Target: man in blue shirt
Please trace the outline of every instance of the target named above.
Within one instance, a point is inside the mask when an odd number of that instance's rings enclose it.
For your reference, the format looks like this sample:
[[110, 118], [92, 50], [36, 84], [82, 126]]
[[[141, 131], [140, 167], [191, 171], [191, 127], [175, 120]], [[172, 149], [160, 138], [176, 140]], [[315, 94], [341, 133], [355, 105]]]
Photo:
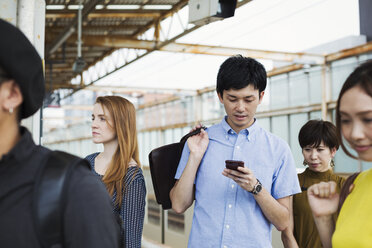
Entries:
[[[220, 101], [224, 106], [226, 115], [220, 123], [212, 126], [205, 131], [188, 139], [183, 151], [175, 177], [177, 181], [170, 193], [173, 210], [178, 213], [182, 213], [191, 206], [195, 198], [193, 222], [188, 247], [271, 247], [271, 223], [280, 231], [285, 229], [289, 222], [290, 196], [300, 192], [293, 158], [289, 147], [285, 141], [261, 128], [254, 117], [258, 106], [263, 98], [267, 80], [265, 68], [256, 60], [238, 55], [227, 59], [221, 66], [217, 78], [217, 93]], [[239, 167], [237, 171], [225, 168], [225, 160], [239, 160], [244, 162], [244, 167]]]

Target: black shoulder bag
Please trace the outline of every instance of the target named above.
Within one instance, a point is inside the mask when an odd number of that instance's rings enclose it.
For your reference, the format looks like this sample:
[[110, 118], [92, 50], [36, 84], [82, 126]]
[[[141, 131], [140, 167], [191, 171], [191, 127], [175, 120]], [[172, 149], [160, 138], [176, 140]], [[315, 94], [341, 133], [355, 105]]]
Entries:
[[[180, 142], [166, 145], [157, 148], [151, 151], [149, 155], [149, 162], [152, 181], [156, 199], [158, 204], [161, 204], [163, 209], [170, 209], [172, 206], [169, 194], [174, 185], [176, 180], [174, 179], [177, 169], [182, 153], [183, 148], [188, 138], [201, 132], [201, 128], [199, 128], [194, 131], [187, 134], [181, 138]], [[207, 129], [205, 127], [201, 127], [204, 129]]]
[[43, 248], [60, 248], [64, 247], [63, 234], [63, 214], [65, 206], [68, 181], [74, 167], [80, 165], [85, 165], [89, 166], [88, 162], [84, 163], [83, 159], [67, 153], [59, 151], [52, 151], [48, 157], [46, 162], [41, 165], [37, 172], [35, 182], [33, 196], [33, 210], [34, 222], [39, 241]]

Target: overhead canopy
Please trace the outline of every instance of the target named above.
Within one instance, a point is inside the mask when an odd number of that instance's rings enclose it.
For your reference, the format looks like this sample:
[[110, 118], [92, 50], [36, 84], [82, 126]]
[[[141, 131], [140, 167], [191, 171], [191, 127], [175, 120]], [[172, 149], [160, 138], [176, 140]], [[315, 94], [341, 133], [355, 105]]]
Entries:
[[[188, 0], [69, 0], [46, 0], [46, 20], [45, 41], [46, 75], [47, 89], [51, 90], [64, 88], [71, 89], [77, 89], [93, 82], [156, 50], [160, 50], [168, 44], [200, 27], [181, 23], [182, 29], [173, 35], [165, 34], [161, 24], [165, 19], [174, 15], [188, 4]], [[71, 80], [80, 74], [73, 71], [73, 65], [77, 58], [77, 37], [78, 11], [81, 1], [83, 5], [82, 14], [82, 56], [87, 65], [83, 69], [88, 70], [79, 77], [79, 85], [71, 85]], [[121, 48], [133, 49], [135, 55], [115, 63], [108, 68], [96, 67], [97, 63]], [[237, 8], [251, 0], [239, 0]], [[127, 57], [124, 53], [118, 57]]]

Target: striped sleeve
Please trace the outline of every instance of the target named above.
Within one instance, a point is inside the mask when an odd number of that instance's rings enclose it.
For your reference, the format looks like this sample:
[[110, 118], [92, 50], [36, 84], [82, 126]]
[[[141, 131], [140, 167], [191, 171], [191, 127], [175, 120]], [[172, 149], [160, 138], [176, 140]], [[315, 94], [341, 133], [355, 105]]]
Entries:
[[122, 231], [124, 232], [125, 246], [127, 248], [141, 248], [141, 242], [143, 227], [145, 211], [145, 204], [146, 190], [144, 178], [142, 172], [142, 170], [135, 167], [129, 167], [132, 168], [128, 172], [125, 178], [125, 192], [123, 198], [122, 205], [120, 211], [120, 216], [122, 219], [122, 224], [123, 226]]

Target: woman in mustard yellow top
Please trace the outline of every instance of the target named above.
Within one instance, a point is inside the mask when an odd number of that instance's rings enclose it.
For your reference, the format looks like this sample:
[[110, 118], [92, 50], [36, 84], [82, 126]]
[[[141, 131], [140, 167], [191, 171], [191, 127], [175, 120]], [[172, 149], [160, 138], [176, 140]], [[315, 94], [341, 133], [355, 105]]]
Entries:
[[[339, 196], [336, 192], [336, 184], [333, 182], [323, 182], [311, 186], [308, 190], [308, 197], [315, 221], [323, 246], [324, 247], [343, 248], [341, 247], [363, 248], [372, 246], [372, 179], [372, 168], [360, 173], [352, 184], [348, 188], [349, 193], [341, 208], [336, 224], [333, 222], [332, 215], [338, 210]], [[343, 136], [350, 146], [357, 154], [357, 159], [372, 162], [372, 59], [357, 67], [354, 71], [346, 80], [340, 92], [337, 105], [336, 114], [336, 122], [339, 133]], [[356, 158], [348, 151], [343, 143], [341, 143], [343, 150], [351, 157]]]
[[[299, 143], [302, 149], [304, 160], [303, 164], [307, 167], [305, 171], [298, 176], [302, 192], [293, 196], [293, 214], [288, 228], [282, 232], [282, 239], [283, 243], [286, 248], [317, 248], [321, 247], [321, 243], [317, 229], [313, 219], [312, 212], [307, 199], [307, 189], [314, 184], [324, 181], [335, 181], [337, 190], [339, 192], [345, 179], [334, 174], [332, 168], [334, 165], [333, 159], [339, 147], [339, 140], [336, 128], [331, 122], [320, 120], [310, 120], [301, 128], [298, 137]], [[333, 218], [336, 219], [336, 213]]]

